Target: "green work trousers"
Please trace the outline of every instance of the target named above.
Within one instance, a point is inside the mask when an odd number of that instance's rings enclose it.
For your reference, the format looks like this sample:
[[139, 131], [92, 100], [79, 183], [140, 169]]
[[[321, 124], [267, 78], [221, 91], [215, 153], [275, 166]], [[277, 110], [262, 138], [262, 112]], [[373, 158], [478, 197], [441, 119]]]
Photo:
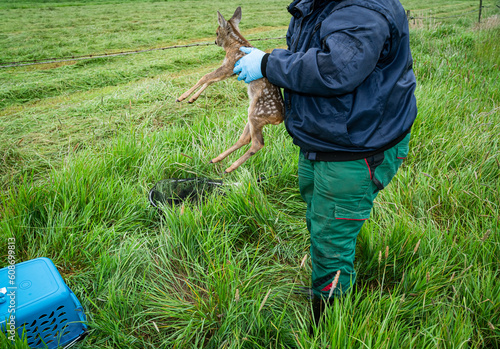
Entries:
[[[314, 295], [326, 297], [331, 295], [339, 296], [348, 292], [354, 283], [356, 278], [354, 263], [356, 240], [364, 221], [368, 219], [375, 199], [379, 191], [389, 184], [404, 160], [408, 156], [410, 133], [403, 140], [388, 150], [367, 158], [353, 161], [333, 162], [307, 160], [301, 152], [299, 159], [299, 185], [301, 196], [307, 204], [306, 220], [308, 229], [310, 233], [310, 249], [312, 264], [312, 287]], [[334, 281], [338, 273], [338, 281]]]

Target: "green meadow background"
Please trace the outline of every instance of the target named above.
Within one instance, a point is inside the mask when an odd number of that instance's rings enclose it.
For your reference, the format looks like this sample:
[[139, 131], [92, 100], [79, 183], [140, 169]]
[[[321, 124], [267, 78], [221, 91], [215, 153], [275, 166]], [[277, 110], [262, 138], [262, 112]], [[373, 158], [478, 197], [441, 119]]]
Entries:
[[[176, 98], [222, 61], [225, 52], [215, 45], [162, 50], [124, 56], [15, 67], [0, 69], [0, 267], [7, 266], [7, 239], [14, 237], [18, 263], [42, 256], [50, 258], [83, 305], [88, 319], [89, 335], [77, 348], [500, 348], [500, 239], [499, 228], [500, 174], [500, 1], [484, 0], [480, 24], [478, 20], [479, 0], [404, 0], [403, 5], [410, 13], [411, 41], [416, 78], [419, 115], [413, 127], [410, 154], [392, 183], [378, 197], [371, 217], [359, 235], [356, 252], [357, 283], [352, 294], [330, 308], [327, 322], [310, 337], [308, 330], [310, 306], [306, 299], [295, 294], [297, 287], [310, 285], [309, 239], [297, 181], [297, 151], [282, 125], [265, 128], [266, 146], [234, 173], [221, 177], [224, 169], [247, 149], [241, 150], [215, 166], [208, 161], [234, 143], [244, 128], [248, 103], [245, 84], [232, 78], [211, 87], [194, 104], [176, 103]], [[289, 0], [207, 1], [0, 0], [0, 66], [15, 62], [213, 42], [217, 25], [216, 9], [228, 18], [240, 4], [244, 15], [240, 27], [247, 40], [284, 37], [290, 16], [286, 10]], [[162, 178], [184, 178], [197, 176], [223, 180], [227, 185], [201, 202], [163, 208], [161, 214], [149, 205], [147, 193]], [[286, 46], [283, 39], [252, 42], [263, 51]], [[12, 344], [0, 334], [0, 347], [28, 348], [26, 338]]]

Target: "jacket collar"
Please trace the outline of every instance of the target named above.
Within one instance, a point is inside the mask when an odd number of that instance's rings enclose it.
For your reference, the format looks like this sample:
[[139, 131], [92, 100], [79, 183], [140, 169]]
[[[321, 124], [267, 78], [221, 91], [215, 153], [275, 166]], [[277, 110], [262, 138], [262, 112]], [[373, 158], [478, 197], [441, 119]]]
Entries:
[[295, 17], [307, 16], [308, 15], [316, 8], [322, 5], [327, 2], [331, 2], [331, 0], [295, 0], [287, 7], [288, 11]]
[[287, 8], [290, 13], [295, 17], [299, 17], [307, 15], [312, 7], [314, 0], [295, 0]]

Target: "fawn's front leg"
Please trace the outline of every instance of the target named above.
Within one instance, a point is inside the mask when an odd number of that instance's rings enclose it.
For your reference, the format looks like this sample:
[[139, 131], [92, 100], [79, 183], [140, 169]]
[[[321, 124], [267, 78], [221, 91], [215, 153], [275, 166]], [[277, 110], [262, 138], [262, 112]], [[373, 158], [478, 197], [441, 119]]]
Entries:
[[176, 101], [180, 102], [188, 97], [201, 86], [198, 92], [189, 99], [188, 103], [193, 103], [209, 85], [215, 82], [221, 81], [233, 75], [233, 71], [227, 67], [221, 66], [216, 70], [203, 76], [194, 86], [180, 96]]

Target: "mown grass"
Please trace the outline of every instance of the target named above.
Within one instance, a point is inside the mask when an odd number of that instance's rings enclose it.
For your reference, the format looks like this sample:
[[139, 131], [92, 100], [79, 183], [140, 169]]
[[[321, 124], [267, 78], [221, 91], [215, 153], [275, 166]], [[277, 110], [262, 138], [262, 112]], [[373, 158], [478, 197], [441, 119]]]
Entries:
[[[15, 236], [18, 262], [42, 256], [51, 258], [86, 309], [91, 334], [78, 348], [326, 348], [500, 348], [500, 248], [498, 207], [500, 186], [499, 131], [500, 32], [494, 2], [486, 2], [483, 26], [477, 27], [475, 15], [440, 21], [431, 19], [412, 23], [412, 47], [418, 84], [417, 93], [419, 116], [413, 128], [410, 155], [389, 187], [379, 195], [371, 218], [363, 228], [358, 239], [356, 265], [359, 277], [353, 293], [331, 309], [327, 323], [312, 337], [308, 335], [309, 303], [292, 292], [299, 285], [309, 286], [310, 265], [304, 207], [297, 187], [297, 152], [282, 126], [265, 128], [266, 147], [234, 173], [223, 178], [228, 185], [199, 204], [163, 208], [161, 215], [148, 204], [147, 191], [161, 178], [198, 176], [217, 178], [234, 156], [221, 164], [209, 165], [207, 161], [234, 142], [244, 126], [247, 105], [246, 86], [232, 78], [211, 88], [193, 105], [175, 103], [175, 98], [221, 61], [224, 53], [214, 46], [172, 50], [66, 64], [4, 69], [0, 73], [0, 156], [1, 194], [0, 251], [6, 251], [7, 236]], [[222, 3], [183, 1], [125, 3], [109, 1], [0, 2], [3, 21], [1, 61], [101, 51], [162, 46], [178, 43], [212, 41], [216, 24], [215, 9], [230, 16], [238, 4], [231, 1]], [[274, 37], [283, 35], [288, 18], [283, 1], [244, 3], [241, 27], [247, 37]], [[434, 7], [437, 14], [477, 5], [473, 2], [439, 1]], [[413, 12], [428, 11], [429, 4], [410, 0], [403, 4]], [[255, 42], [259, 48], [266, 49], [285, 45], [282, 40]], [[122, 26], [140, 17], [142, 23]], [[0, 344], [7, 346], [7, 340], [0, 335]], [[70, 40], [60, 40], [63, 31]], [[18, 340], [16, 348], [27, 348]], [[264, 6], [271, 11], [263, 17]], [[166, 9], [173, 8], [166, 19]]]

